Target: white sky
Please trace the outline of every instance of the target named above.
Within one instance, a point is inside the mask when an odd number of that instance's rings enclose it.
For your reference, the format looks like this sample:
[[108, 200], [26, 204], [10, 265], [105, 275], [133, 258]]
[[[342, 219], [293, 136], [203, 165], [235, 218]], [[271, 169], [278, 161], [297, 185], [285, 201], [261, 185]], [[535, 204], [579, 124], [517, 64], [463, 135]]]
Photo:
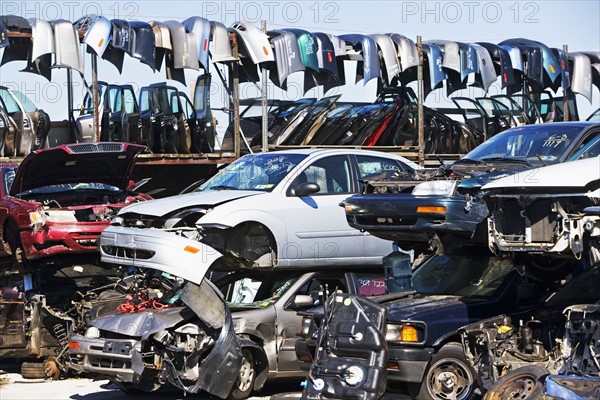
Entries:
[[[551, 47], [561, 48], [565, 43], [571, 51], [600, 51], [600, 0], [567, 1], [300, 1], [134, 1], [19, 1], [1, 0], [0, 15], [15, 14], [28, 18], [75, 20], [85, 14], [101, 14], [110, 19], [117, 18], [146, 21], [183, 20], [191, 16], [200, 16], [229, 25], [239, 20], [251, 21], [260, 28], [260, 20], [267, 20], [267, 29], [278, 29], [287, 27], [338, 34], [351, 33], [378, 33], [397, 32], [415, 40], [418, 34], [425, 40], [442, 39], [465, 42], [484, 41], [496, 43], [506, 39], [522, 37], [542, 42]], [[18, 72], [25, 67], [25, 62], [12, 62], [0, 67], [0, 83], [22, 91], [55, 120], [67, 119], [66, 71], [62, 69], [53, 72], [53, 83], [31, 73]], [[129, 83], [139, 87], [166, 80], [164, 70], [155, 73], [147, 66], [126, 56], [122, 76], [113, 65], [103, 60], [99, 60], [99, 79], [113, 83]], [[375, 96], [375, 83], [353, 85], [354, 77], [347, 76], [348, 86], [335, 90], [343, 95], [341, 101], [373, 101]], [[269, 97], [295, 99], [301, 97], [301, 72], [290, 77], [288, 81], [289, 90], [286, 94], [270, 86]], [[578, 96], [580, 117], [584, 118], [600, 106], [600, 93], [595, 87], [591, 105], [584, 97]], [[222, 107], [225, 93], [216, 74], [212, 70], [213, 74], [212, 107]], [[429, 95], [425, 104], [446, 106], [445, 88]], [[199, 71], [186, 71], [187, 87], [175, 82], [170, 83], [189, 93]], [[256, 97], [260, 94], [253, 84], [243, 84], [241, 90], [242, 97]], [[83, 92], [81, 80], [75, 75], [75, 106], [80, 106]], [[453, 96], [481, 96], [485, 94], [479, 89], [472, 88], [456, 92]], [[90, 57], [84, 53], [87, 80], [91, 81]], [[217, 114], [221, 133], [227, 125], [226, 116]], [[323, 96], [322, 87], [308, 92], [306, 97]], [[494, 83], [489, 94], [499, 93], [500, 85]]]

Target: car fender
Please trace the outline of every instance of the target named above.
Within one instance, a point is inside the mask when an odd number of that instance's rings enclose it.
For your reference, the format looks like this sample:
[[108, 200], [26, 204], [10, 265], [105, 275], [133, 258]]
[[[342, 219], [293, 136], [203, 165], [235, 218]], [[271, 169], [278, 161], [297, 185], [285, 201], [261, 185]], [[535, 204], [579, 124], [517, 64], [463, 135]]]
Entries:
[[277, 243], [278, 251], [279, 256], [281, 245], [287, 243], [287, 235], [285, 222], [282, 215], [281, 217], [263, 210], [253, 209], [246, 209], [230, 212], [231, 209], [236, 209], [237, 202], [231, 202], [216, 208], [207, 214], [198, 221], [197, 226], [210, 225], [216, 224], [232, 228], [246, 222], [255, 222], [264, 225], [271, 233]]
[[238, 341], [242, 349], [247, 348], [254, 349], [253, 354], [255, 357], [255, 365], [257, 374], [254, 385], [254, 390], [260, 390], [264, 385], [267, 379], [269, 370], [269, 364], [268, 359], [265, 353], [263, 348], [255, 342], [247, 335], [242, 335], [238, 334]]

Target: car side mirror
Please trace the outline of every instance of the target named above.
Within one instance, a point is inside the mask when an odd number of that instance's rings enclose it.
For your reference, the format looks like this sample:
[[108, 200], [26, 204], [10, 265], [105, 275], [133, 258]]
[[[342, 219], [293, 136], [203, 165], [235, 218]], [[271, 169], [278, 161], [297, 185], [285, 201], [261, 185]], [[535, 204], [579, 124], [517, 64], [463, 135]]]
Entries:
[[306, 308], [311, 307], [314, 305], [314, 301], [312, 297], [308, 295], [303, 295], [297, 294], [293, 299], [291, 303], [291, 308]]
[[319, 192], [320, 191], [320, 187], [317, 183], [311, 182], [305, 182], [297, 185], [293, 188], [292, 193], [294, 195], [299, 197], [304, 196], [311, 195]]

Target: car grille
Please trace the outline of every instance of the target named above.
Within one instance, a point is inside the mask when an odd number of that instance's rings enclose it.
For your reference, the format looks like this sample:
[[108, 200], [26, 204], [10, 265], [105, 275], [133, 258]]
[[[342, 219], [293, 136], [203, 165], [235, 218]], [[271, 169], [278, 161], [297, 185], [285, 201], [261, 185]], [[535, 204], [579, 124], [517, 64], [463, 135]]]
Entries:
[[101, 245], [102, 249], [104, 253], [111, 256], [116, 257], [131, 259], [146, 260], [152, 258], [156, 252], [154, 251], [145, 250], [128, 247], [107, 245]]
[[117, 152], [124, 152], [124, 145], [121, 143], [99, 143], [95, 144], [87, 143], [81, 143], [77, 144], [70, 144], [66, 146], [75, 154], [90, 153]]
[[129, 360], [118, 359], [107, 357], [89, 356], [88, 361], [91, 366], [98, 368], [123, 369], [131, 369], [131, 361]]

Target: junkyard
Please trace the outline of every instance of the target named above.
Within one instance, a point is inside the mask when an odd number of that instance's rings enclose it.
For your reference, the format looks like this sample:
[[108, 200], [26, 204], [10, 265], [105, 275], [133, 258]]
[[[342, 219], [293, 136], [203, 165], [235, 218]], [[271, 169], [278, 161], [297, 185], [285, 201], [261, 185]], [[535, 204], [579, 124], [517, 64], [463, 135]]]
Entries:
[[0, 5], [0, 399], [248, 399], [585, 400], [600, 399], [600, 30], [598, 2], [443, 2], [307, 2], [118, 2], [76, 4], [24, 1]]

